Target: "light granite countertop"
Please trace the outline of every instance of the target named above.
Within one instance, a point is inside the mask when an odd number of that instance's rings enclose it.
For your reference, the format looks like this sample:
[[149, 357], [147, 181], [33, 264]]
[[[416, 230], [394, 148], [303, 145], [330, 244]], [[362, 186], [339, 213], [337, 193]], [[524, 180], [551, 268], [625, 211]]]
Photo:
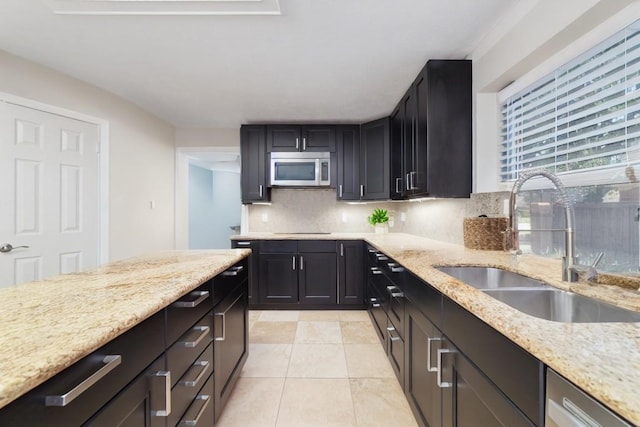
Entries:
[[288, 234], [252, 233], [243, 236], [234, 236], [234, 240], [255, 239], [327, 239], [336, 240], [363, 239], [383, 252], [510, 339], [547, 365], [573, 382], [632, 423], [640, 425], [640, 329], [640, 323], [566, 323], [544, 320], [522, 313], [474, 288], [463, 283], [437, 270], [433, 266], [474, 265], [499, 267], [539, 279], [557, 287], [599, 299], [640, 312], [640, 292], [611, 286], [561, 282], [561, 261], [529, 255], [523, 255], [514, 260], [508, 253], [500, 251], [481, 251], [401, 233], [377, 234], [340, 233], [330, 234]]
[[248, 249], [231, 249], [233, 250], [169, 251], [111, 263], [85, 272], [64, 275], [0, 290], [0, 407], [4, 406], [157, 312], [250, 254]]

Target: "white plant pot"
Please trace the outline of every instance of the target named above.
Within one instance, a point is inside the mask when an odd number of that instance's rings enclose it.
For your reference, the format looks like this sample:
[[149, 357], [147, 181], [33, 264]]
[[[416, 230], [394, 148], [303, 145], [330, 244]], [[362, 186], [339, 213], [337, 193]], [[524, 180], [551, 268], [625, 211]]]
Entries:
[[383, 234], [388, 233], [388, 224], [384, 223], [385, 224], [376, 224], [374, 227], [376, 235], [377, 234]]

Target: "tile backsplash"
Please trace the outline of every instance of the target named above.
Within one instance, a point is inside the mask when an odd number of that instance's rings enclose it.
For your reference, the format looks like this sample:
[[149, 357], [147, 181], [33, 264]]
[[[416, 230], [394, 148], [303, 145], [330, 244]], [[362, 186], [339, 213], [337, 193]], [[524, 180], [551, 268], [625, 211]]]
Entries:
[[386, 202], [369, 202], [365, 204], [354, 204], [336, 200], [336, 192], [332, 189], [272, 189], [272, 205], [250, 205], [248, 209], [249, 213], [249, 232], [277, 232], [288, 233], [309, 232], [373, 232], [373, 227], [369, 225], [367, 218], [375, 208], [383, 208], [389, 210], [390, 220], [389, 232], [404, 232], [447, 242], [463, 244], [462, 224], [465, 217], [483, 214], [491, 216], [504, 215], [503, 211], [509, 192], [473, 194], [470, 199], [430, 199], [418, 201]]

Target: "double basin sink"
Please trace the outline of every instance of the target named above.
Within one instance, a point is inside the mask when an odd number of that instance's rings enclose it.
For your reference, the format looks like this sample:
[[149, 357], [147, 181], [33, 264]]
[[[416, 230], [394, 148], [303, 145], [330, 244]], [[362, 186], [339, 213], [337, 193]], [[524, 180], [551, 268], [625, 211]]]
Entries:
[[546, 320], [561, 322], [575, 322], [579, 323], [600, 322], [640, 322], [640, 313], [622, 308], [591, 298], [556, 288], [538, 280], [505, 270], [489, 267], [439, 267], [438, 270], [480, 290], [490, 296], [524, 313]]

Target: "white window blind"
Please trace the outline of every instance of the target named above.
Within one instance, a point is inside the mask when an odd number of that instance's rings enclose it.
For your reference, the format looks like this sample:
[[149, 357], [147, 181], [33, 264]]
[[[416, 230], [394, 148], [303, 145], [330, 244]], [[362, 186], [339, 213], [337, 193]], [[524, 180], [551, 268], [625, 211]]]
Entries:
[[534, 84], [505, 100], [501, 105], [501, 181], [508, 181], [517, 179], [521, 171], [533, 168], [543, 168], [561, 175], [576, 175], [584, 183], [593, 184], [625, 177], [629, 166], [640, 165], [640, 23], [636, 22]]

